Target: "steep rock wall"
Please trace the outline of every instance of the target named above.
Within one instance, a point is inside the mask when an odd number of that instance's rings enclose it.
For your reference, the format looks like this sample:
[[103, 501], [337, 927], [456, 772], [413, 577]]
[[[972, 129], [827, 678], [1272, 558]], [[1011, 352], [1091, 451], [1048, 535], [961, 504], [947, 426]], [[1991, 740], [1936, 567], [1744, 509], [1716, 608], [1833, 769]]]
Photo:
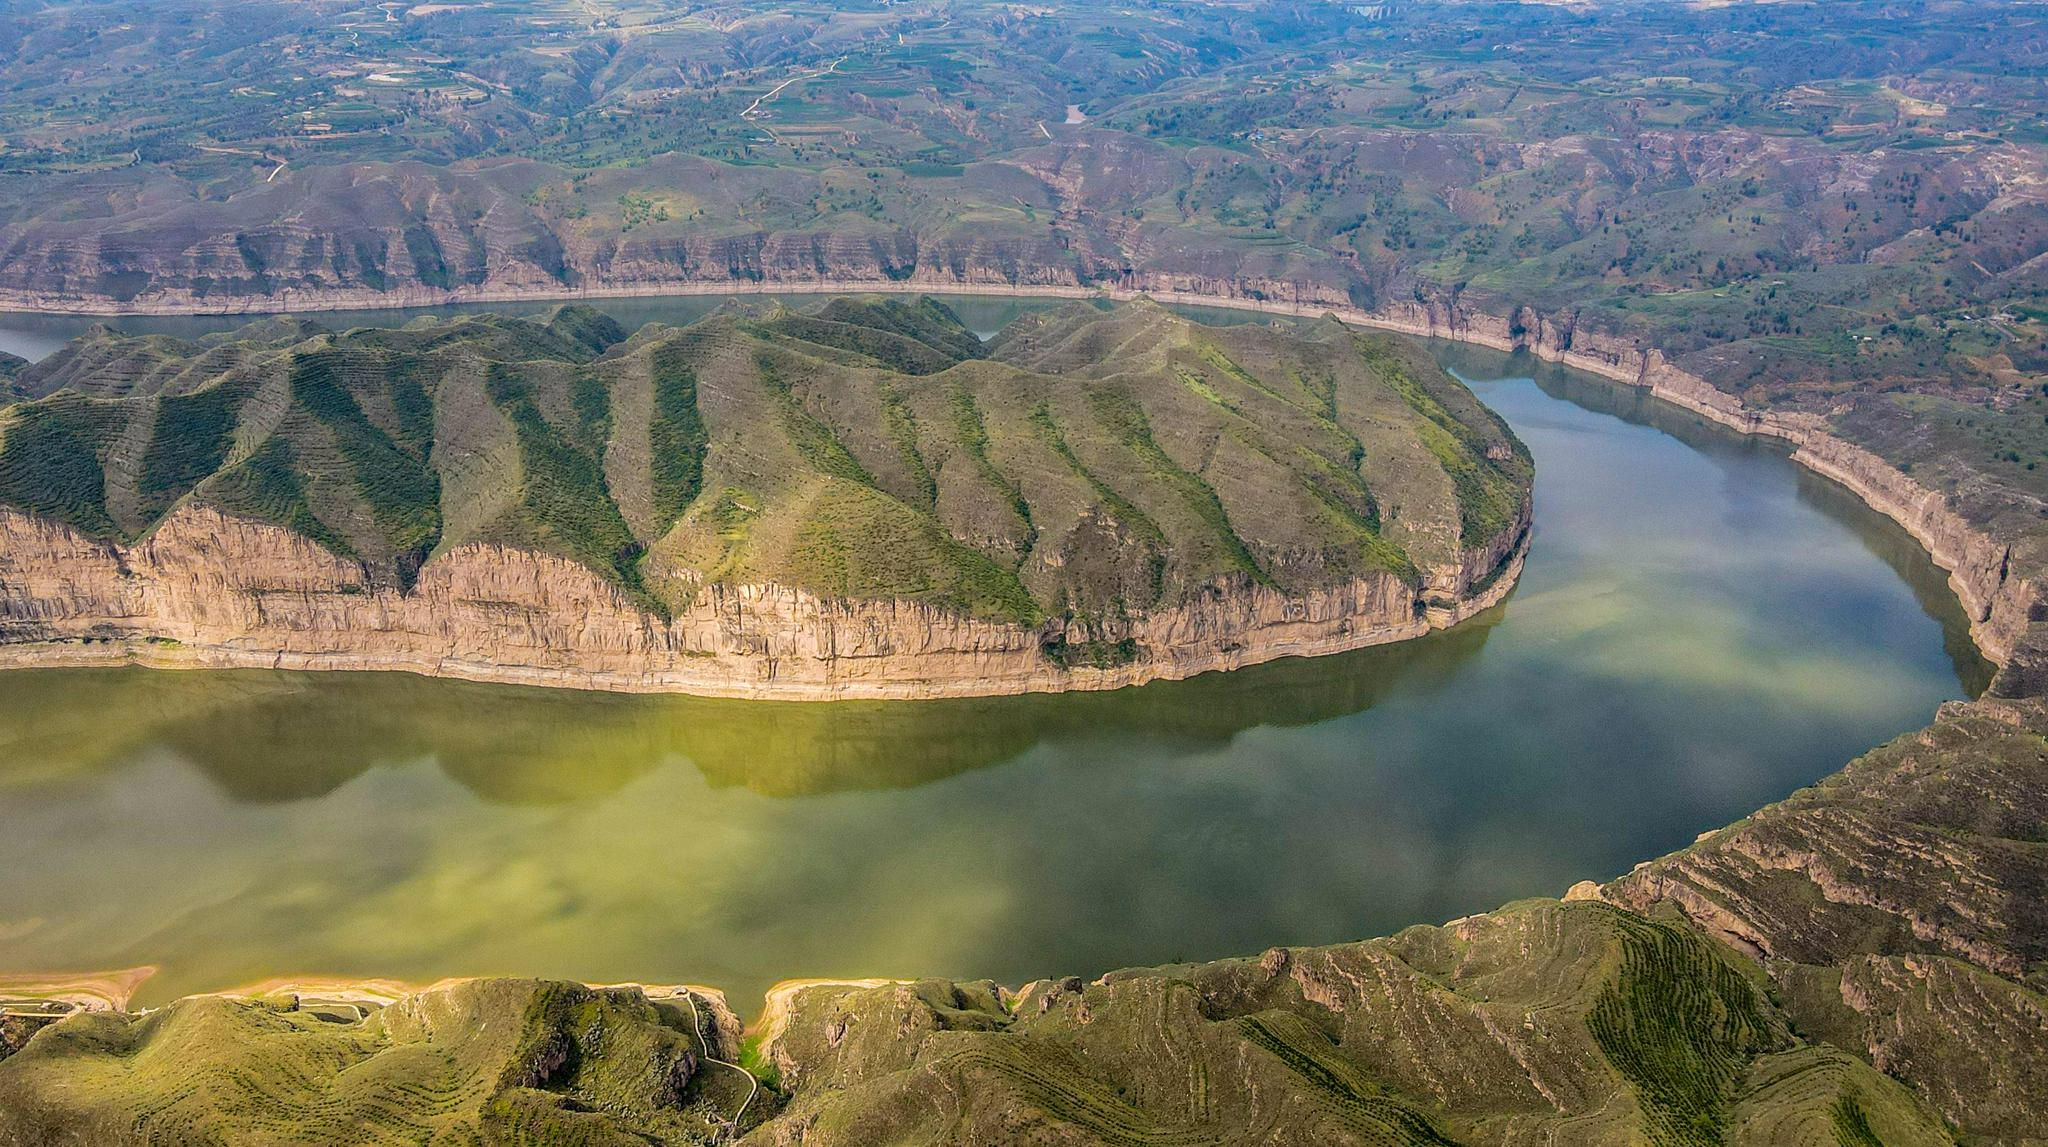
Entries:
[[1739, 399], [1665, 360], [1660, 352], [1620, 338], [1545, 318], [1526, 308], [1507, 318], [1439, 304], [1411, 304], [1344, 316], [1366, 324], [1424, 336], [1448, 338], [1507, 351], [1526, 350], [1541, 358], [1647, 390], [1654, 396], [1738, 431], [1782, 439], [1794, 445], [1794, 461], [1848, 488], [1868, 505], [1896, 521], [1927, 549], [1934, 563], [1950, 573], [1950, 584], [1969, 615], [1973, 640], [1987, 657], [2005, 667], [2013, 661], [2041, 596], [2033, 579], [2013, 570], [2011, 547], [1976, 528], [1951, 509], [1945, 498], [1871, 452], [1828, 432], [1818, 416], [1747, 410]]
[[170, 666], [398, 670], [482, 680], [616, 690], [785, 699], [910, 698], [1113, 688], [1297, 655], [1325, 654], [1410, 638], [1464, 619], [1504, 598], [1520, 569], [1527, 517], [1437, 579], [1431, 604], [1392, 574], [1376, 574], [1293, 597], [1243, 578], [1214, 583], [1183, 604], [1142, 615], [1109, 639], [1128, 638], [1136, 655], [1125, 664], [1063, 666], [1044, 651], [1049, 642], [1099, 640], [1104, 634], [976, 620], [911, 601], [830, 601], [781, 585], [708, 585], [673, 619], [656, 617], [583, 566], [545, 554], [476, 544], [428, 561], [407, 591], [372, 584], [362, 568], [286, 530], [187, 505], [133, 547], [94, 541], [64, 526], [0, 508], [0, 667], [127, 663]]

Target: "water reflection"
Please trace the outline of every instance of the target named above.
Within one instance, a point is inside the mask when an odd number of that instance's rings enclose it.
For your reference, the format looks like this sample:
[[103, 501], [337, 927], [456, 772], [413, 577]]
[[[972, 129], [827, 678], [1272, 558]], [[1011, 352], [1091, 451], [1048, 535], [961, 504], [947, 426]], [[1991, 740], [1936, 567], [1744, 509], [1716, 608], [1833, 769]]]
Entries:
[[945, 974], [1009, 980], [1380, 934], [1615, 873], [1826, 774], [1981, 681], [1981, 664], [1960, 654], [1961, 613], [1903, 535], [1779, 455], [1621, 391], [1460, 349], [1447, 355], [1529, 443], [1538, 463], [1536, 538], [1522, 583], [1504, 606], [1475, 623], [1425, 641], [1106, 694], [890, 704], [767, 704], [519, 689], [383, 675], [70, 671], [0, 674], [0, 970], [161, 966], [143, 1001], [287, 973], [396, 976], [508, 973], [712, 982], [747, 997], [783, 976]]
[[118, 766], [150, 746], [173, 751], [240, 803], [318, 799], [375, 767], [427, 761], [482, 800], [508, 804], [551, 804], [609, 795], [671, 758], [692, 761], [710, 785], [784, 798], [915, 786], [1015, 759], [1037, 746], [1082, 740], [1129, 739], [1188, 753], [1221, 746], [1251, 727], [1300, 727], [1368, 709], [1389, 687], [1446, 682], [1485, 644], [1499, 609], [1462, 627], [1418, 641], [1312, 661], [1296, 659], [1121, 692], [902, 702], [783, 703], [582, 693], [417, 679], [404, 674], [332, 674], [237, 671], [200, 674], [125, 669], [15, 673], [0, 680], [8, 705], [0, 714], [0, 747], [31, 768], [0, 769], [0, 789]]

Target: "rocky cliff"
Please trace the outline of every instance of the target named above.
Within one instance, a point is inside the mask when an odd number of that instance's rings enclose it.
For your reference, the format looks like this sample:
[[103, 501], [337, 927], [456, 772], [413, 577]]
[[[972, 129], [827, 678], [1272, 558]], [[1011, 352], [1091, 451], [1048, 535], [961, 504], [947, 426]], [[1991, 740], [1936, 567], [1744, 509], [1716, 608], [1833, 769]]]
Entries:
[[[476, 680], [613, 690], [782, 699], [915, 698], [1114, 688], [1295, 656], [1315, 656], [1416, 637], [1491, 607], [1512, 589], [1526, 545], [1524, 523], [1439, 576], [1427, 595], [1391, 573], [1379, 573], [1293, 596], [1243, 578], [1218, 580], [1178, 606], [1148, 612], [1109, 632], [1065, 618], [1033, 626], [979, 619], [914, 601], [828, 600], [784, 584], [709, 585], [672, 617], [660, 617], [584, 566], [548, 554], [488, 545], [465, 546], [428, 562], [408, 589], [374, 584], [361, 566], [285, 529], [190, 506], [134, 546], [92, 540], [66, 526], [0, 508], [0, 667], [139, 663], [161, 667], [399, 670]], [[1060, 663], [1048, 648], [1130, 642], [1129, 658], [1106, 664]]]
[[[2014, 657], [2038, 610], [2034, 575], [2014, 565], [2013, 544], [1962, 517], [1945, 494], [1918, 482], [1878, 456], [1831, 433], [1818, 415], [1757, 410], [1631, 338], [1585, 327], [1573, 316], [1546, 316], [1526, 307], [1500, 311], [1444, 300], [1391, 302], [1369, 310], [1355, 306], [1341, 278], [1131, 268], [1106, 264], [1083, 277], [1068, 263], [1036, 264], [1011, 251], [996, 259], [916, 260], [904, 271], [885, 261], [827, 263], [828, 275], [813, 265], [781, 258], [741, 275], [722, 273], [701, 279], [662, 271], [649, 277], [589, 281], [572, 290], [555, 281], [503, 282], [440, 290], [286, 292], [238, 299], [170, 297], [124, 303], [22, 294], [7, 297], [28, 307], [106, 309], [143, 313], [189, 313], [195, 310], [305, 310], [352, 306], [410, 306], [462, 301], [495, 301], [767, 292], [800, 294], [854, 289], [1067, 298], [1152, 299], [1170, 303], [1229, 307], [1295, 315], [1334, 314], [1347, 323], [1480, 345], [1507, 352], [1521, 351], [1636, 387], [1728, 427], [1793, 442], [1796, 461], [1842, 484], [1908, 530], [1951, 575], [1951, 585], [1968, 612], [1979, 648], [2007, 672], [1998, 690], [2016, 695], [2034, 691], [2016, 680], [2021, 675], [2041, 676], [2046, 656]], [[717, 261], [698, 259], [690, 265], [712, 267]]]
[[1737, 397], [1668, 362], [1660, 352], [1621, 338], [1550, 319], [1524, 307], [1507, 318], [1450, 306], [1413, 304], [1353, 317], [1358, 321], [1419, 335], [1448, 338], [1507, 351], [1528, 351], [1542, 358], [1648, 390], [1654, 396], [1738, 431], [1786, 440], [1794, 446], [1794, 461], [1848, 488], [1872, 508], [1895, 520], [1925, 547], [1936, 564], [1950, 573], [1950, 584], [1970, 617], [1972, 638], [1988, 658], [2011, 670], [2001, 691], [2027, 693], [2010, 676], [2028, 670], [2012, 665], [2038, 609], [2039, 593], [2034, 577], [2014, 568], [2013, 547], [1963, 518], [1941, 492], [1927, 487], [1878, 456], [1830, 432], [1821, 416], [1750, 409]]
[[1513, 586], [1529, 530], [1527, 452], [1459, 386], [1416, 352], [1328, 325], [1309, 337], [1203, 328], [1150, 308], [1065, 310], [1017, 324], [988, 352], [941, 309], [841, 303], [625, 336], [589, 312], [563, 312], [545, 324], [484, 320], [346, 335], [266, 328], [205, 348], [96, 335], [37, 368], [27, 381], [47, 393], [0, 416], [0, 665], [102, 664], [379, 669], [574, 687], [776, 698], [918, 697], [1105, 688], [1412, 638], [1491, 606]]

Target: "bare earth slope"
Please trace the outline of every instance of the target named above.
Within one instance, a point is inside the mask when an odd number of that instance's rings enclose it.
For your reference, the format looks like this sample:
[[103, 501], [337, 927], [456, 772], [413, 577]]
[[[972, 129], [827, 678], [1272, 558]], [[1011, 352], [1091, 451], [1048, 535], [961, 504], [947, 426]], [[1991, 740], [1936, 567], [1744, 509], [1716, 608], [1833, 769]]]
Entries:
[[98, 332], [19, 374], [27, 400], [0, 409], [0, 665], [99, 662], [401, 669], [535, 683], [777, 697], [914, 696], [1105, 687], [1412, 637], [1491, 605], [1512, 585], [1527, 527], [1530, 459], [1501, 422], [1416, 348], [1326, 321], [1302, 330], [1202, 327], [1145, 301], [1105, 310], [1087, 304], [1021, 320], [987, 348], [936, 302], [873, 298], [719, 313], [683, 329], [652, 325], [630, 336], [595, 310], [565, 307], [544, 321], [486, 317], [339, 333], [278, 319], [199, 344]]

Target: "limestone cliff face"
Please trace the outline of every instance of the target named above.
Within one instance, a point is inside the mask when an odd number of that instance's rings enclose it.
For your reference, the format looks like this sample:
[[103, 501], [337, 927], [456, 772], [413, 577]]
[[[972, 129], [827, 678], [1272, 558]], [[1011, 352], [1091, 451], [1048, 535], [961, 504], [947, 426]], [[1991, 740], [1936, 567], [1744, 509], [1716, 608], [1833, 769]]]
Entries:
[[[908, 601], [829, 601], [784, 585], [708, 585], [675, 618], [657, 618], [583, 566], [551, 555], [484, 545], [465, 546], [428, 561], [408, 591], [373, 584], [360, 567], [287, 530], [188, 505], [133, 547], [95, 541], [67, 527], [0, 508], [0, 667], [136, 662], [166, 666], [402, 670], [472, 679], [617, 690], [783, 699], [908, 698], [1113, 688], [1297, 655], [1318, 655], [1410, 638], [1464, 619], [1504, 598], [1520, 569], [1527, 518], [1416, 589], [1390, 574], [1375, 574], [1295, 597], [1245, 580], [1212, 583], [1183, 604], [1137, 617], [1118, 633], [1067, 633], [1059, 622], [1036, 628], [973, 619]], [[1064, 667], [1045, 651], [1049, 642], [1130, 641], [1128, 664]]]

